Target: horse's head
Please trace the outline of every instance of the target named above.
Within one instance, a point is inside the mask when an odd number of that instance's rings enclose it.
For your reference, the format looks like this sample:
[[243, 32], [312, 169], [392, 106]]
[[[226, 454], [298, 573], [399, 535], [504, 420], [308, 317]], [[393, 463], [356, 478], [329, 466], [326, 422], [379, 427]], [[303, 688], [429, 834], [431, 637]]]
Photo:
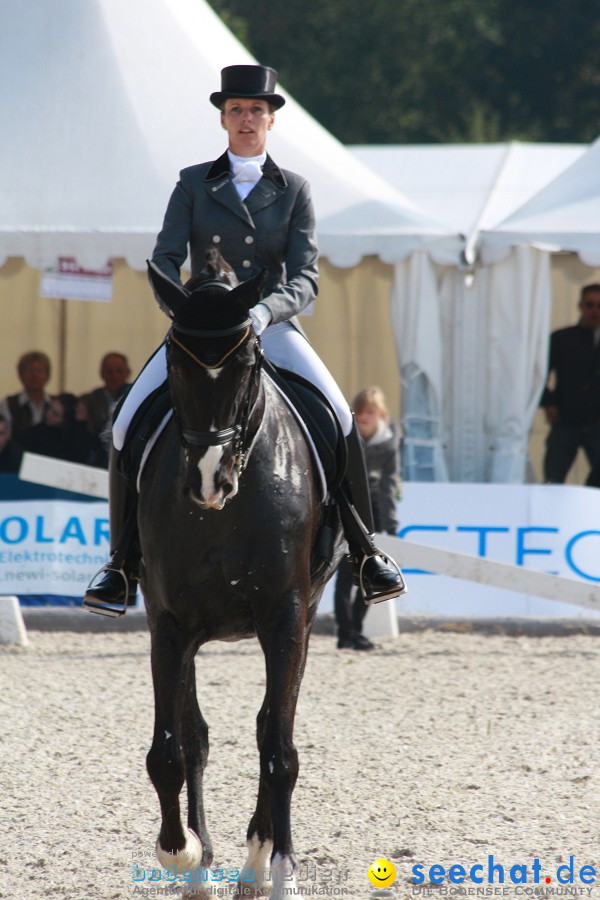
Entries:
[[235, 497], [243, 464], [251, 410], [258, 393], [258, 377], [261, 352], [249, 318], [249, 311], [259, 300], [265, 277], [263, 272], [246, 282], [238, 283], [233, 271], [216, 251], [209, 251], [204, 271], [184, 288], [170, 280], [152, 262], [148, 264], [151, 283], [161, 306], [168, 308], [173, 317], [173, 325], [167, 341], [168, 376], [175, 415], [185, 452], [185, 489], [192, 500], [203, 508], [222, 509], [226, 501]]

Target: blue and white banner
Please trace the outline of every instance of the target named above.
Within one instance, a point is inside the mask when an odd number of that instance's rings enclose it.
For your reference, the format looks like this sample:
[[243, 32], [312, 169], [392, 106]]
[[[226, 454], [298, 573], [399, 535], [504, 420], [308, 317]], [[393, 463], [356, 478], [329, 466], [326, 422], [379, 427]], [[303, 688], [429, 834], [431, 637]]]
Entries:
[[108, 560], [109, 544], [108, 506], [106, 502], [94, 503], [32, 500], [28, 501], [12, 501], [0, 503], [0, 595], [51, 594], [65, 596], [81, 597], [93, 574]]
[[[412, 483], [405, 483], [403, 498], [398, 506], [399, 536], [413, 542], [550, 574], [585, 583], [600, 594], [600, 490], [571, 485], [506, 485], [498, 484]], [[419, 615], [455, 618], [594, 619], [600, 615], [597, 611], [532, 595], [407, 568], [405, 573], [409, 593], [395, 602], [398, 613], [407, 616]]]
[[[399, 536], [409, 541], [575, 579], [600, 590], [600, 490], [574, 486], [522, 485], [431, 484], [405, 483], [403, 498], [398, 504]], [[80, 597], [93, 574], [107, 561], [109, 546], [108, 508], [106, 502], [34, 501], [0, 501], [0, 595], [49, 594]], [[409, 593], [395, 603], [399, 613], [450, 616], [574, 616], [575, 607], [498, 588], [406, 569]], [[333, 608], [331, 582], [321, 604], [321, 613]]]
[[522, 485], [435, 483], [405, 483], [403, 499], [398, 506], [399, 529], [398, 536], [411, 541], [539, 571], [583, 580], [600, 586], [600, 489], [563, 485]]

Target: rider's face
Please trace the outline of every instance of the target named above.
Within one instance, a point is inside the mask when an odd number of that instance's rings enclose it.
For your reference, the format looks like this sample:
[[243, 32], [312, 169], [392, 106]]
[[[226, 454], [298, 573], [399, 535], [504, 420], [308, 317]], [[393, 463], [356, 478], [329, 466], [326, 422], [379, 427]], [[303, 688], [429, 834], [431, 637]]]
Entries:
[[266, 101], [255, 99], [240, 99], [226, 99], [221, 115], [221, 124], [228, 134], [230, 151], [237, 156], [244, 157], [251, 157], [258, 156], [265, 151], [268, 131], [272, 128], [275, 116]]

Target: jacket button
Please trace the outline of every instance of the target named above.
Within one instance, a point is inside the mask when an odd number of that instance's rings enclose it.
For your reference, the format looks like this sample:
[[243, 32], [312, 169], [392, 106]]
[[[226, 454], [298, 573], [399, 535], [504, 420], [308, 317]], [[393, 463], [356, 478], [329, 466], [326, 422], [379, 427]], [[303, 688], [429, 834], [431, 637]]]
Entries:
[[213, 243], [217, 244], [220, 243], [221, 239], [222, 238], [218, 235], [214, 235], [212, 238]]
[[244, 268], [248, 268], [251, 267], [251, 261], [249, 260], [243, 260], [242, 265]]
[[245, 243], [247, 244], [251, 244], [254, 242], [254, 238], [250, 235], [249, 235], [245, 237]]

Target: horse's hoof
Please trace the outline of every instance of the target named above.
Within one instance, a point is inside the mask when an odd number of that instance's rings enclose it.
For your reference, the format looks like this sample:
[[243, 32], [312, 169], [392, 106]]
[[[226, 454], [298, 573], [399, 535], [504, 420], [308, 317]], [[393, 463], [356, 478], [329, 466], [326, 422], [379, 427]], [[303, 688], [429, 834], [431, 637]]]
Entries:
[[176, 866], [182, 869], [194, 869], [199, 867], [202, 859], [202, 847], [199, 839], [193, 830], [185, 827], [186, 842], [185, 847], [175, 853], [164, 851], [160, 844], [160, 840], [157, 840], [156, 847], [156, 855], [158, 860], [163, 867], [167, 869]]

